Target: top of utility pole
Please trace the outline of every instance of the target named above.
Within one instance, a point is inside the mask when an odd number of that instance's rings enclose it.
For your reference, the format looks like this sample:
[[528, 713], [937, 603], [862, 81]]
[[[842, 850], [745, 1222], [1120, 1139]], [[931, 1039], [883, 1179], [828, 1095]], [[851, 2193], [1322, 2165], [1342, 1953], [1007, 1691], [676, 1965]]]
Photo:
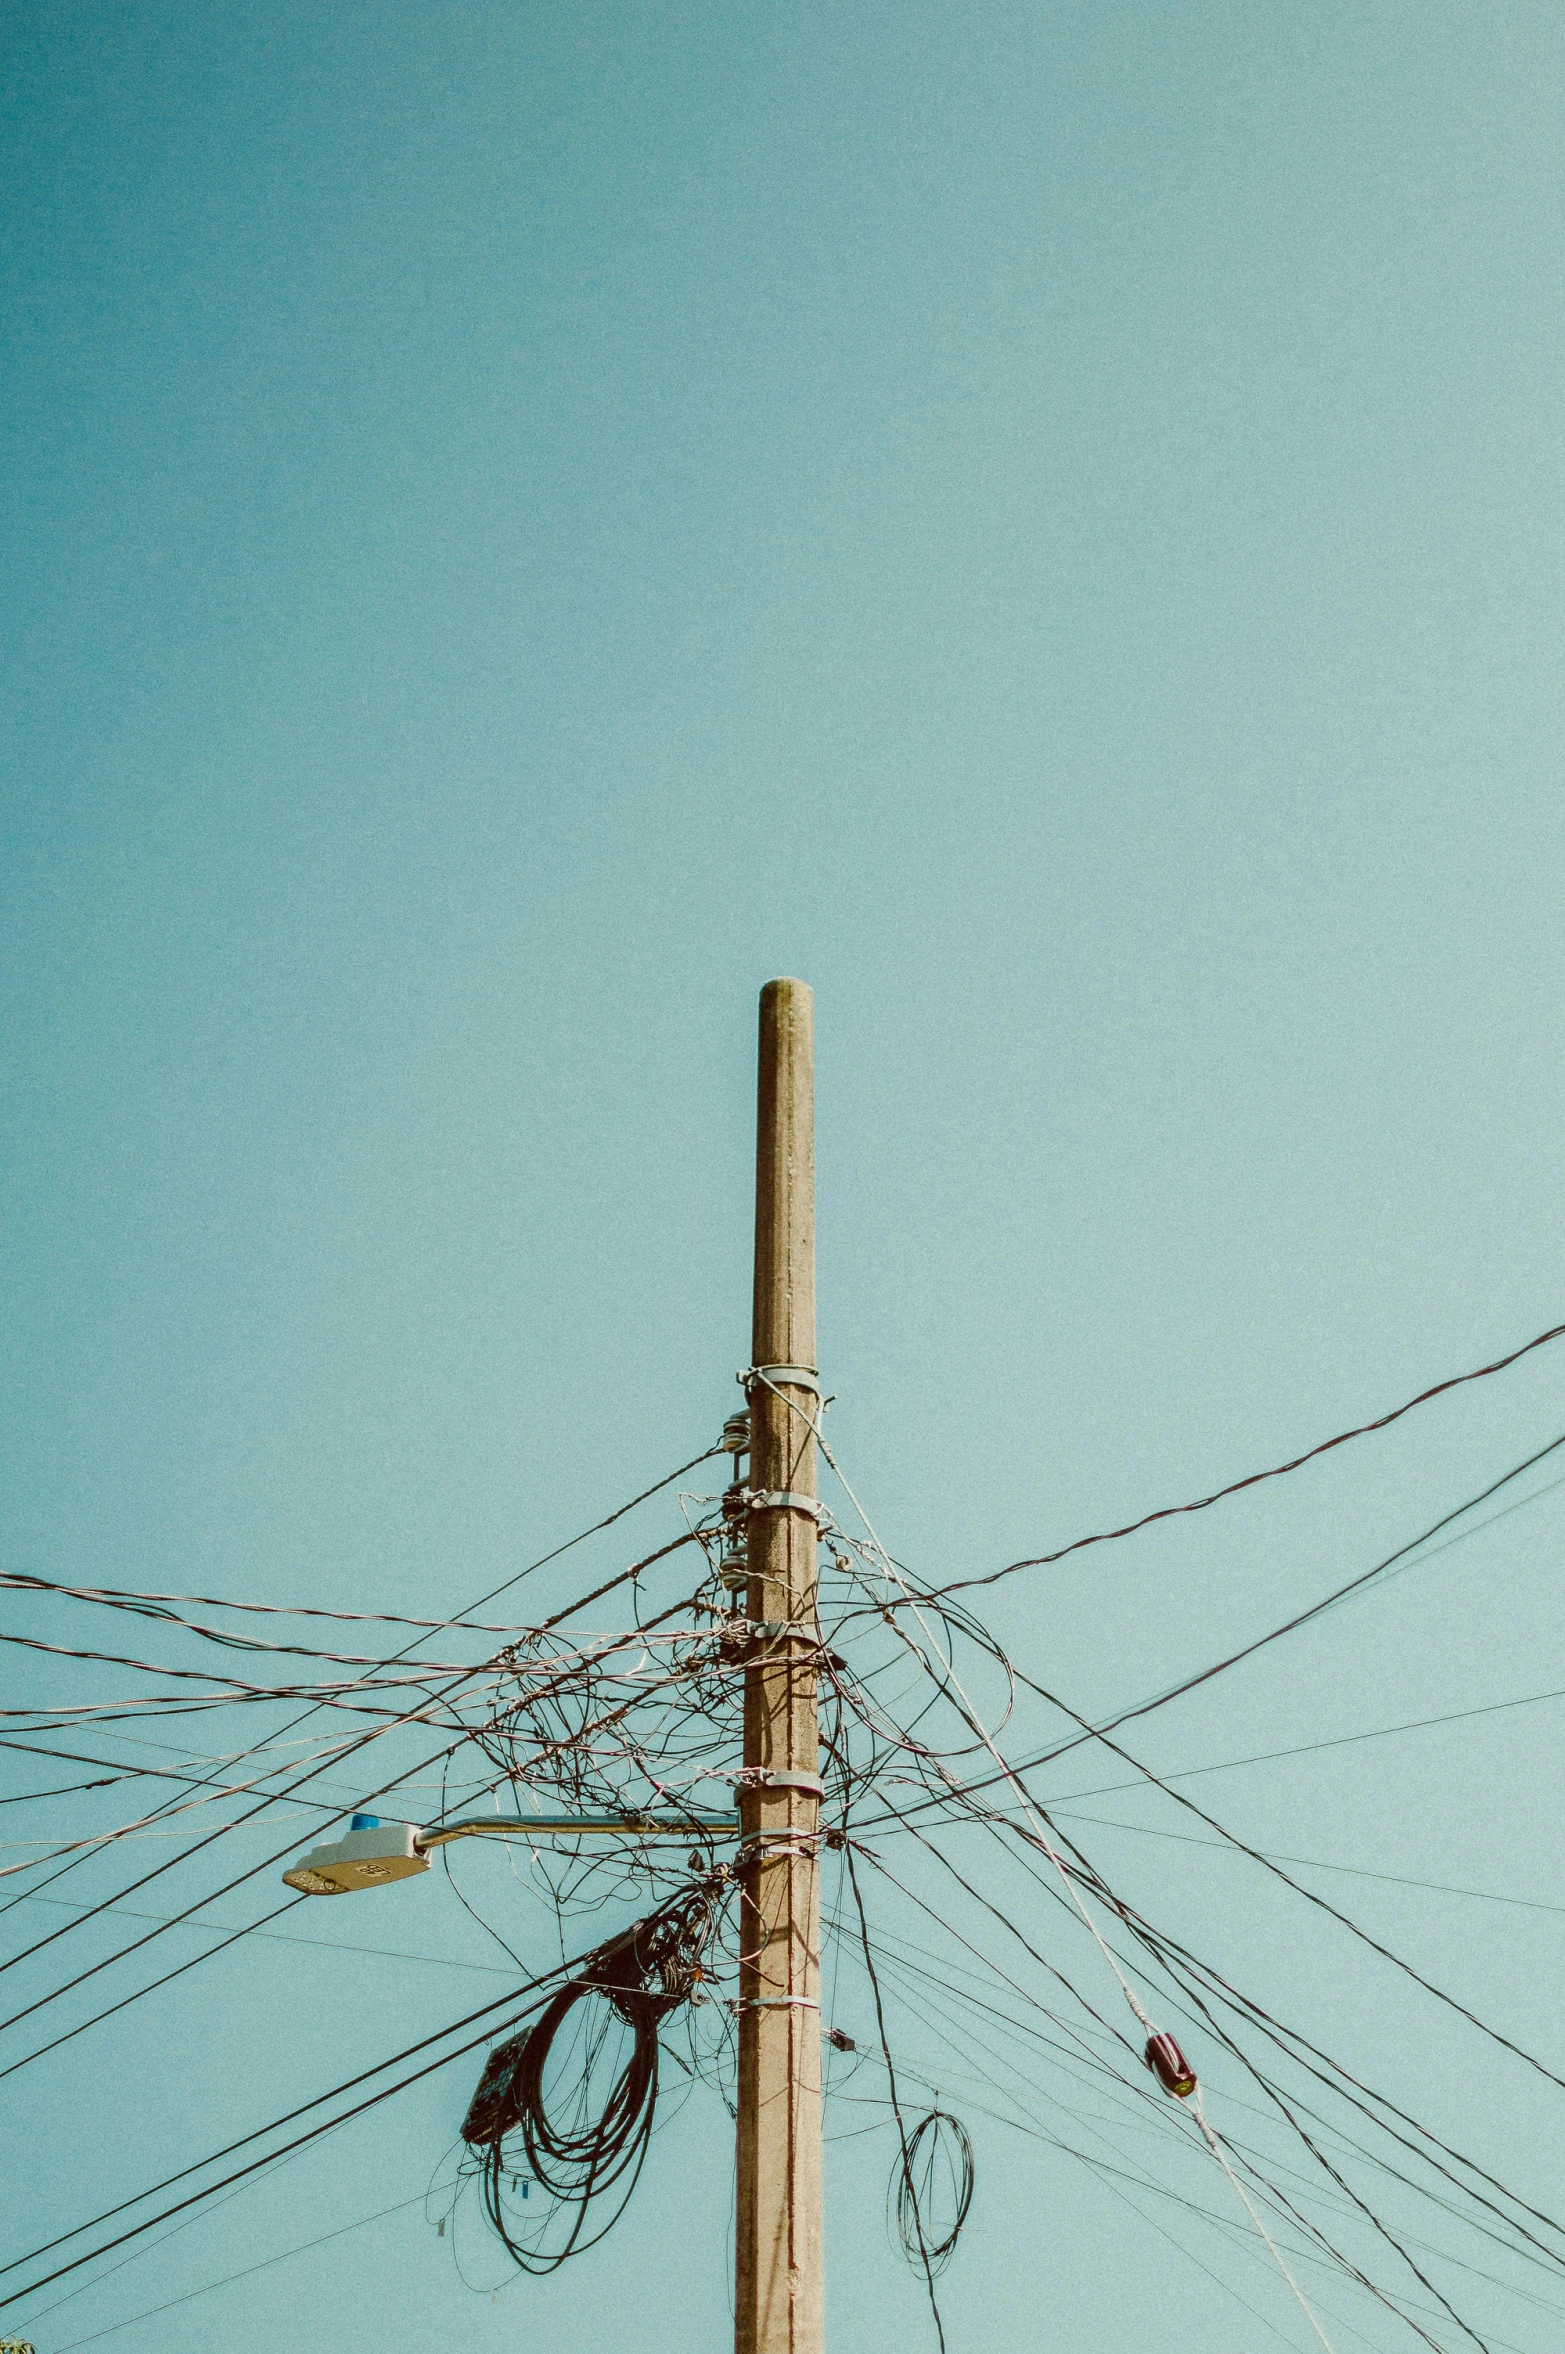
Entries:
[[813, 994], [809, 986], [796, 978], [771, 979], [761, 991], [757, 1102], [757, 1175], [752, 1363], [815, 1366], [815, 1257], [813, 1087]]

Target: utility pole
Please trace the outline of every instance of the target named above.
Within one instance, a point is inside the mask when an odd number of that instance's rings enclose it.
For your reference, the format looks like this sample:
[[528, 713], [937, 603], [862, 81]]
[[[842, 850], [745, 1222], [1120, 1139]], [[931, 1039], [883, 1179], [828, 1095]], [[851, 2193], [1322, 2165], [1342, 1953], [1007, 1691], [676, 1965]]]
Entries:
[[820, 1398], [815, 1356], [815, 1281], [812, 992], [798, 980], [777, 979], [764, 986], [760, 1006], [748, 1538], [748, 1616], [756, 1625], [746, 1672], [739, 1864], [741, 1874], [735, 2354], [821, 2354], [823, 2333], [818, 1838], [821, 1791], [817, 1726], [817, 1541], [815, 1441]]

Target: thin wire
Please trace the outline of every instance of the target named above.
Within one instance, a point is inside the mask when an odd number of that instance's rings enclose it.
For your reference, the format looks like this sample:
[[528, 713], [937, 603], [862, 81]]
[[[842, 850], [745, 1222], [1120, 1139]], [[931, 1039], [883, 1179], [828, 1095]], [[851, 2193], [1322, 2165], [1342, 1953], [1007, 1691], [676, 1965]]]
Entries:
[[[1548, 1446], [1523, 1461], [1379, 1563], [1234, 1654], [1177, 1683], [1147, 1701], [1128, 1707], [1109, 1717], [1101, 1726], [1088, 1725], [1086, 1729], [1045, 1749], [1026, 1762], [1019, 1771], [1032, 1772], [1090, 1743], [1093, 1739], [1170, 1704], [1322, 1614], [1412, 1554], [1430, 1538], [1481, 1503], [1565, 1443], [1564, 1432]], [[958, 1589], [955, 1584], [935, 1589], [920, 1589], [924, 1600], [937, 1605]], [[1450, 1543], [1464, 1542], [1493, 1523], [1485, 1522]], [[900, 1564], [893, 1564], [904, 1593], [911, 1599]]]
[[123, 2328], [152, 2318], [300, 2254], [308, 2252], [359, 2229], [423, 2202], [425, 2193], [418, 2193], [412, 2197], [259, 2262], [138, 2314], [108, 2325], [57, 2350], [57, 2354], [74, 2354], [75, 2349], [89, 2345]]
[[[290, 2111], [170, 2175], [143, 2193], [122, 2201], [83, 2224], [0, 2266], [0, 2275], [24, 2267], [91, 2230], [303, 2116], [480, 2020], [528, 1995], [536, 1995], [589, 1957], [579, 1956], [572, 1961], [564, 1961], [524, 1985], [481, 2005], [477, 2009]], [[302, 2146], [432, 2071], [424, 2069], [334, 2119], [199, 2191], [14, 2293], [11, 2301], [19, 2301], [190, 2206], [209, 2197], [245, 2175]], [[430, 2065], [437, 2068], [518, 2023], [535, 2004], [530, 2004], [501, 2030], [488, 2025], [477, 2038]]]
[[917, 2244], [941, 2354], [945, 2354], [945, 2334], [934, 2282], [934, 2271], [919, 2215], [917, 2195], [912, 2179], [908, 2142], [897, 2091], [895, 2069], [886, 2034], [882, 2001], [870, 1942], [868, 1926], [854, 1864], [852, 1842], [844, 1842], [846, 1870], [859, 1921], [865, 1965], [870, 1982], [883, 2061], [886, 2068], [891, 2103], [898, 2139], [902, 2179], [917, 2222]]
[[[687, 1533], [659, 1549], [630, 1568], [617, 1574], [584, 1597], [579, 1598], [543, 1622], [538, 1632], [549, 1631], [576, 1610], [582, 1608], [612, 1588], [635, 1576], [641, 1569], [662, 1558], [692, 1540]], [[9, 2027], [89, 1978], [140, 1949], [162, 1933], [162, 1929], [154, 1929], [146, 1935], [80, 1973], [74, 1978], [5, 2021], [0, 2023], [0, 2027]], [[283, 1858], [291, 1851], [291, 1847], [285, 1847], [238, 1876], [219, 1890], [212, 1892], [187, 1908], [185, 1914], [174, 1917], [180, 1921], [201, 1908], [208, 1902], [216, 1901]], [[277, 1798], [290, 1796], [295, 1788], [315, 1777], [313, 1767], [298, 1778], [298, 1782], [289, 1785], [279, 1792], [270, 1793], [236, 1823], [223, 1826], [200, 1841], [191, 1854], [220, 1837], [228, 1830], [236, 1828]], [[373, 1741], [401, 1725], [416, 1721], [419, 1712], [414, 1711], [399, 1719], [394, 1719], [359, 1737], [332, 1759], [334, 1764], [343, 1762]], [[172, 1858], [125, 1889], [119, 1891], [115, 1899], [105, 1900], [104, 1910], [110, 1902], [122, 1900], [126, 1896], [137, 1892], [164, 1871], [174, 1868], [175, 1864], [189, 1860], [188, 1856]], [[8, 1968], [28, 1955], [39, 1951], [82, 1923], [78, 1920], [63, 1927], [0, 1965], [0, 1971]], [[384, 1796], [410, 1778], [414, 1773], [421, 1772], [430, 1761], [425, 1758], [403, 1773], [365, 1796], [370, 1797]], [[469, 1671], [449, 1688], [446, 1697], [449, 1702], [450, 1691], [459, 1687], [462, 1682], [471, 1682], [485, 1670], [481, 1667]], [[91, 1919], [93, 1915], [87, 1914], [81, 1919]], [[621, 1517], [618, 1513], [610, 1518]], [[306, 1716], [314, 1711], [305, 1711]], [[295, 1723], [303, 1721], [301, 1716]], [[559, 1551], [568, 1549], [562, 1546]]]
[[[1565, 1916], [1565, 1907], [1501, 1894], [1343, 1865], [1314, 1858], [1305, 1858], [1269, 1851], [1254, 1851], [1268, 1861], [1330, 1872], [1391, 1885]], [[1198, 1845], [1212, 1852], [1229, 1854], [1245, 1852], [1226, 1839], [1204, 1840], [1195, 1835], [1090, 1815], [1064, 1814], [1058, 1803], [1051, 1803], [1051, 1816], [1056, 1820], [1072, 1821], [1180, 1843]], [[1147, 1787], [1144, 1783], [1118, 1785], [1121, 1789]]]
[[[1325, 1752], [1339, 1747], [1408, 1734], [1494, 1714], [1565, 1699], [1565, 1688], [1450, 1712], [1429, 1718], [1361, 1731], [1271, 1752], [1170, 1771], [1160, 1777], [1167, 1783]], [[1062, 1794], [1050, 1802], [1054, 1808], [1143, 1786], [1135, 1779]], [[1052, 1755], [1036, 1763], [1052, 1762]]]

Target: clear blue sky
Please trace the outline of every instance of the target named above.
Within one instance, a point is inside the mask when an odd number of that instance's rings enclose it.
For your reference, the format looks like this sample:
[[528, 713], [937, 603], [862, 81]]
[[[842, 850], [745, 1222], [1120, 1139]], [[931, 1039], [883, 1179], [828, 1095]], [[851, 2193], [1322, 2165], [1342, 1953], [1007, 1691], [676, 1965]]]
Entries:
[[[888, 1543], [931, 1577], [987, 1567], [1255, 1469], [1560, 1318], [1565, 19], [1541, 4], [749, 6], [92, 4], [7, 11], [3, 56], [6, 1174], [5, 1560], [54, 1578], [441, 1614], [697, 1450], [732, 1406], [746, 1351], [754, 995], [775, 971], [814, 983], [819, 1050], [821, 1342], [843, 1454]], [[429, 1960], [244, 1944], [4, 2087], [27, 2244], [477, 2001], [495, 1952], [435, 1878], [302, 1925]], [[1317, 1597], [1565, 1427], [1565, 1358], [1549, 1354], [1245, 1504], [1004, 1591], [993, 1612], [1019, 1656], [1085, 1708], [1110, 1707]], [[466, 2346], [672, 2354], [725, 2340], [728, 2124], [694, 2100], [670, 2130], [618, 2235], [559, 2279], [472, 2297], [416, 2208], [100, 2341], [127, 2354]], [[1144, 1753], [1175, 1768], [1565, 1686], [1554, 1497], [1160, 1721]], [[1559, 2100], [1224, 1857], [1097, 1831], [1103, 1868], [1539, 2195], [1563, 2199]], [[1565, 1703], [1222, 1778], [1225, 1820], [1279, 1851], [1555, 1903]], [[1279, 2342], [1085, 2170], [977, 2120], [980, 2197], [945, 2295], [952, 2354], [1036, 2344], [1110, 2354]], [[32, 2326], [44, 2354], [422, 2190], [462, 2108], [461, 2068], [206, 2217]], [[1558, 1927], [1548, 1914], [1342, 1879], [1362, 1920], [1532, 2048], [1558, 2048]], [[885, 2245], [885, 2137], [833, 2150], [829, 2296], [835, 2354], [923, 2344], [921, 2292]], [[544, 1958], [546, 1916], [496, 1865], [486, 1888], [522, 1951]], [[1230, 2274], [1292, 2345], [1300, 2317], [1237, 2255]], [[1498, 2336], [1542, 2348], [1552, 2327], [1511, 2306]]]

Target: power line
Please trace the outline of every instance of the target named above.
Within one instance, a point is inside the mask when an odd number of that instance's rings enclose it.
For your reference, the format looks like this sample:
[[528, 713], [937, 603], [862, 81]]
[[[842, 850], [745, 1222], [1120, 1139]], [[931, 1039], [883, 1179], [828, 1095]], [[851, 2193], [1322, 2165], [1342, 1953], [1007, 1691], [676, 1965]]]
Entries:
[[[1356, 1877], [1393, 1885], [1559, 1915], [1565, 1914], [1565, 1906], [1519, 1898], [1492, 1891], [1467, 1888], [1331, 1862], [1268, 1851], [1255, 1851], [1269, 1861]], [[1050, 1812], [1055, 1820], [1080, 1821], [1096, 1826], [1203, 1847], [1215, 1852], [1236, 1853], [1231, 1840], [1204, 1840], [1195, 1835], [1097, 1817], [1062, 1813], [1057, 1804], [1051, 1804]], [[1120, 1784], [1120, 1789], [1143, 1785]]]
[[[1369, 1569], [1237, 1651], [1170, 1686], [1152, 1698], [1109, 1716], [1100, 1727], [1087, 1723], [1085, 1729], [1042, 1750], [1014, 1770], [1029, 1774], [1131, 1721], [1151, 1713], [1190, 1693], [1277, 1641], [1303, 1628], [1416, 1553], [1429, 1539], [1469, 1513], [1564, 1444], [1565, 1433], [1512, 1468]], [[1084, 1722], [1007, 1658], [1009, 1673], [1079, 1723]], [[915, 1587], [911, 1598], [925, 1605], [943, 1605], [962, 1582], [937, 1588]], [[991, 1787], [1007, 1778], [1001, 1772], [968, 1787], [976, 1789]], [[1449, 1541], [1462, 1543], [1493, 1523], [1487, 1521]], [[879, 1606], [883, 1612], [894, 1613], [901, 1605], [895, 1600]], [[923, 1812], [942, 1802], [938, 1795], [922, 1803]], [[1528, 1496], [1522, 1505], [1539, 1500]]]
[[[579, 1609], [625, 1581], [638, 1575], [642, 1569], [664, 1558], [684, 1545], [694, 1541], [693, 1533], [687, 1532], [608, 1580], [585, 1596], [579, 1598], [543, 1622], [537, 1633], [548, 1631]], [[105, 1958], [4, 2021], [0, 2021], [0, 2030], [14, 2025], [66, 1992], [148, 1944], [164, 1932], [162, 1927], [152, 1930], [115, 1954]], [[212, 1892], [187, 1908], [185, 1913], [174, 1917], [174, 1921], [163, 1926], [171, 1926], [202, 1908], [205, 1903], [217, 1900], [284, 1857], [291, 1851], [291, 1845], [282, 1849], [246, 1871], [220, 1889]], [[295, 1788], [314, 1778], [314, 1768], [307, 1770], [296, 1783], [287, 1785], [283, 1790], [269, 1793], [235, 1823], [220, 1827], [198, 1843], [198, 1847], [188, 1853], [199, 1852], [199, 1848], [210, 1844], [229, 1830], [239, 1827], [253, 1815], [278, 1798], [292, 1795]], [[347, 1758], [397, 1726], [413, 1721], [418, 1712], [410, 1712], [405, 1717], [396, 1719], [361, 1736], [344, 1750], [337, 1753], [331, 1761], [334, 1765], [343, 1763]], [[174, 1857], [119, 1892], [115, 1899], [106, 1900], [102, 1909], [108, 1909], [109, 1904], [137, 1892], [180, 1862], [190, 1860], [188, 1855], [184, 1857]], [[6, 1969], [33, 1953], [40, 1951], [81, 1924], [80, 1920], [66, 1925], [0, 1965], [0, 1970]], [[424, 1759], [375, 1791], [364, 1794], [366, 1798], [384, 1796], [431, 1761]], [[451, 1690], [464, 1681], [471, 1681], [486, 1670], [482, 1667], [469, 1670], [448, 1689], [447, 1699]], [[623, 1516], [623, 1512], [632, 1508], [628, 1506], [608, 1518], [612, 1520]], [[556, 1548], [557, 1554], [569, 1548]], [[677, 1473], [669, 1476], [677, 1477], [682, 1475]], [[89, 1913], [84, 1919], [94, 1917]], [[583, 1534], [597, 1533], [591, 1530]], [[608, 1521], [597, 1525], [606, 1526]]]
[[[1434, 1717], [1346, 1734], [1279, 1750], [1163, 1773], [1159, 1780], [1173, 1782], [1314, 1754], [1364, 1742], [1389, 1738], [1565, 1699], [1565, 1687], [1540, 1694], [1443, 1713]], [[1145, 1786], [1139, 1778], [1061, 1795], [1050, 1800], [1052, 1808]]]
[[1342, 1432], [1279, 1465], [1235, 1480], [1198, 1499], [1150, 1512], [1125, 1525], [1079, 1538], [1045, 1555], [1019, 1560], [985, 1575], [959, 1580], [942, 1590], [950, 1592], [992, 1584], [1025, 1568], [1048, 1566], [1086, 1548], [1127, 1538], [1158, 1522], [1202, 1511], [1240, 1492], [1295, 1471], [1344, 1444], [1386, 1428], [1416, 1408], [1452, 1390], [1506, 1370], [1532, 1352], [1565, 1335], [1565, 1324], [1550, 1328], [1507, 1355], [1472, 1371], [1443, 1380], [1375, 1420]]
[[[533, 1994], [580, 1966], [587, 1956], [579, 1956], [574, 1960], [564, 1960], [529, 1982], [487, 2002], [475, 2010], [300, 2105], [159, 2181], [148, 2189], [122, 2201], [71, 2230], [0, 2266], [0, 2276], [42, 2259], [56, 2249], [201, 2172], [256, 2141], [269, 2136], [306, 2115], [473, 2024], [513, 2005], [522, 1995]], [[12, 2294], [11, 2302], [19, 2301], [41, 2287], [133, 2238], [188, 2206], [215, 2193], [254, 2168], [246, 2167], [154, 2216], [53, 2273]], [[255, 2162], [261, 2166], [316, 2137], [313, 2132]], [[500, 2030], [489, 2026], [474, 2042], [483, 2042]], [[401, 2084], [389, 2088], [393, 2092], [404, 2088]], [[346, 2115], [361, 2113], [357, 2107]], [[419, 2080], [409, 2077], [404, 2084]], [[452, 2052], [447, 2059], [461, 2055]], [[375, 2098], [390, 2097], [387, 2092]], [[345, 2117], [331, 2121], [340, 2124]]]
[[[416, 1963], [426, 1967], [463, 1970], [510, 1977], [513, 1973], [496, 1965], [462, 1961], [446, 1955], [413, 1954], [331, 1938], [306, 1938], [250, 1925], [243, 1933], [257, 1937], [263, 1942], [283, 1942], [295, 1945]], [[172, 1925], [191, 1925], [174, 1922], [176, 1918], [116, 1907], [109, 1908], [132, 1919], [162, 1921]], [[197, 1934], [219, 1936], [227, 1933], [228, 1924], [194, 1923]], [[67, 1909], [91, 1909], [72, 1907], [69, 1900], [37, 1896], [27, 1900]]]

